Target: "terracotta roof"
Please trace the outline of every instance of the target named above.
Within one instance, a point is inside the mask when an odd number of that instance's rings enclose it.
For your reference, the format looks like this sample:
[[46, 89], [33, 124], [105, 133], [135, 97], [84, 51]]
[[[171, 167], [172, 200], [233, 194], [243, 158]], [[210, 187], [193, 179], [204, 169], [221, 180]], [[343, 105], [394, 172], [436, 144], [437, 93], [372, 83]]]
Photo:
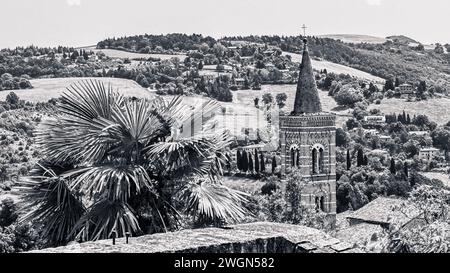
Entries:
[[339, 230], [333, 235], [338, 239], [345, 242], [349, 243], [353, 246], [357, 245], [359, 247], [364, 247], [367, 241], [368, 243], [374, 234], [381, 235], [384, 229], [379, 225], [372, 224], [366, 223], [355, 225]]
[[[360, 220], [364, 222], [369, 223], [384, 225], [397, 224], [403, 225], [407, 223], [411, 220], [418, 217], [420, 215], [420, 211], [407, 201], [402, 199], [387, 198], [383, 197], [379, 197], [371, 202], [360, 209], [354, 212], [346, 218]], [[401, 210], [397, 209], [401, 207]]]

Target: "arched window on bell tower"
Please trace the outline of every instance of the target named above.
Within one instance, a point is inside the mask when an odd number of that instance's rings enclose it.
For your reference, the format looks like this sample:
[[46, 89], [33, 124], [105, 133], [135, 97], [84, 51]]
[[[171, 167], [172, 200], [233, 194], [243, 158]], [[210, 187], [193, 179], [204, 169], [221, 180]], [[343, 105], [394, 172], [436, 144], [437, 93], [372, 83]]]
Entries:
[[322, 145], [318, 144], [317, 144], [312, 147], [311, 156], [312, 170], [312, 174], [319, 174], [324, 173], [324, 148]]
[[293, 167], [297, 167], [297, 169], [300, 165], [300, 152], [299, 148], [295, 145], [290, 148], [290, 152], [291, 166]]
[[323, 148], [320, 148], [319, 151], [318, 165], [319, 173], [323, 173], [324, 171], [323, 165], [324, 157], [324, 152]]
[[317, 149], [315, 148], [313, 148], [312, 153], [312, 165], [313, 171], [312, 169], [313, 174], [317, 174], [318, 173], [317, 158], [318, 157], [317, 154]]
[[295, 159], [294, 161], [295, 157], [295, 149], [293, 148], [290, 149], [291, 155], [291, 166], [294, 167], [295, 165]]

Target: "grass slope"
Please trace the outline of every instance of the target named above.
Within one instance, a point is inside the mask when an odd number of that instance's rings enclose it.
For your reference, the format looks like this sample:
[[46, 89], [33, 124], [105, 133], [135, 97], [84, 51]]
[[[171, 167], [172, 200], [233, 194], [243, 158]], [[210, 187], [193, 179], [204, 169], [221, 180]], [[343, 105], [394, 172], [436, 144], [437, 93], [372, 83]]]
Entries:
[[[290, 112], [293, 108], [295, 97], [296, 89], [296, 85], [263, 85], [261, 91], [249, 90], [241, 90], [233, 92], [234, 102], [246, 105], [251, 108], [255, 108], [254, 105], [254, 98], [258, 97], [260, 100], [260, 105], [262, 105], [262, 96], [266, 93], [271, 93], [275, 101], [275, 96], [280, 93], [286, 93], [287, 97], [286, 106], [282, 110], [286, 112]], [[335, 113], [337, 116], [337, 126], [341, 127], [346, 120], [351, 116], [351, 114], [348, 109], [343, 109], [339, 107], [333, 98], [329, 96], [327, 92], [323, 91], [319, 91], [319, 95], [321, 100], [323, 111]]]
[[431, 120], [441, 125], [445, 124], [450, 121], [450, 99], [444, 98], [436, 98], [423, 101], [413, 102], [408, 102], [402, 99], [386, 99], [382, 100], [380, 105], [371, 104], [368, 109], [380, 109], [383, 113], [387, 114], [394, 113], [400, 113], [403, 111], [412, 115], [417, 115], [424, 114], [428, 116]]
[[354, 44], [361, 43], [378, 44], [382, 44], [386, 42], [388, 40], [385, 38], [377, 37], [368, 35], [348, 34], [329, 34], [325, 35], [319, 35], [320, 38], [328, 38], [338, 40], [340, 40], [345, 43], [356, 43]]
[[[21, 100], [33, 102], [46, 102], [52, 98], [56, 98], [66, 91], [66, 88], [72, 84], [84, 80], [95, 79], [101, 81], [105, 84], [111, 84], [116, 89], [120, 90], [120, 93], [127, 96], [133, 96], [141, 98], [148, 98], [154, 95], [144, 88], [140, 86], [134, 81], [125, 79], [111, 78], [52, 78], [50, 79], [41, 79], [31, 80], [31, 84], [33, 85], [34, 89], [14, 90]], [[6, 96], [12, 91], [0, 91], [0, 100], [5, 100]]]
[[[315, 70], [321, 70], [325, 69], [329, 72], [332, 72], [336, 74], [347, 74], [357, 78], [379, 83], [383, 83], [386, 81], [379, 77], [375, 76], [363, 71], [343, 65], [323, 60], [318, 60], [312, 59], [312, 64]], [[299, 54], [287, 52], [283, 52], [282, 54], [291, 56], [292, 61], [300, 63], [303, 57]]]

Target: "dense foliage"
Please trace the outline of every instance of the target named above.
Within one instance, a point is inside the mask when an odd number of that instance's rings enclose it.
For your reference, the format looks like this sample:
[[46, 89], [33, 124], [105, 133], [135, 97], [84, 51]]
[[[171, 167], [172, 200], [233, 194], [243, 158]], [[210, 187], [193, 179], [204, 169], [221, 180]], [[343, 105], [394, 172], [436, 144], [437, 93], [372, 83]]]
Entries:
[[175, 34], [159, 35], [147, 35], [149, 34], [117, 38], [112, 38], [101, 41], [97, 44], [97, 48], [104, 49], [102, 48], [123, 49], [141, 53], [150, 53], [154, 52], [161, 53], [168, 50], [177, 51], [184, 51], [196, 49], [201, 45], [205, 44], [211, 47], [217, 42], [213, 37], [203, 37], [202, 35], [194, 34], [190, 35], [173, 33]]
[[[450, 192], [444, 189], [428, 186], [423, 186], [414, 190], [408, 199], [415, 209], [419, 211], [420, 217], [425, 223], [412, 227], [408, 227], [396, 225], [391, 228], [388, 239], [384, 247], [384, 251], [392, 253], [448, 253], [450, 249]], [[407, 213], [405, 206], [397, 208], [397, 210]]]

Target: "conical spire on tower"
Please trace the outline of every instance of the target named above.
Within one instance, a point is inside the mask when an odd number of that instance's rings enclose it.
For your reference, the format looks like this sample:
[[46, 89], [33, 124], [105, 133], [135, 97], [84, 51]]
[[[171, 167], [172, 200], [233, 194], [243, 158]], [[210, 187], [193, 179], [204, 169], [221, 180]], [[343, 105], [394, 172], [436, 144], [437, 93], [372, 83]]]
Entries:
[[297, 87], [294, 108], [292, 115], [297, 115], [322, 112], [322, 108], [314, 76], [306, 39], [303, 39], [304, 45], [302, 60], [300, 67], [299, 77]]

